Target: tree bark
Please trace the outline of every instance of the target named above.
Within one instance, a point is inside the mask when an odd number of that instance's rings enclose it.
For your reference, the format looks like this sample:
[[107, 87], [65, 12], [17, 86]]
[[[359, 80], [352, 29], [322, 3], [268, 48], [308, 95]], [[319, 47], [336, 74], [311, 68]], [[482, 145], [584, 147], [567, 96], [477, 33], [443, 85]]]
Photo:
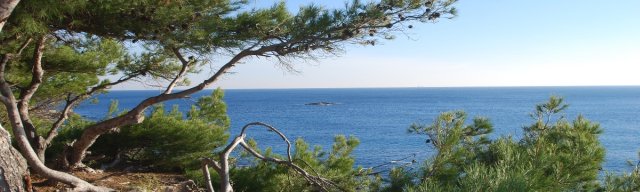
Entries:
[[212, 185], [212, 181], [210, 175], [209, 167], [208, 166], [208, 162], [204, 162], [203, 160], [202, 167], [203, 173], [205, 181], [206, 188], [208, 192], [215, 192], [215, 191]]
[[[15, 104], [15, 98], [9, 97], [8, 102], [4, 101], [4, 103], [7, 109], [9, 120], [12, 125], [13, 131], [18, 145], [27, 162], [34, 171], [45, 177], [73, 186], [75, 191], [114, 191], [110, 189], [101, 187], [97, 187], [85, 181], [67, 173], [56, 171], [48, 168], [40, 161], [30, 145], [18, 114], [18, 110]], [[5, 85], [0, 91], [5, 95], [10, 91]]]
[[15, 149], [11, 146], [9, 133], [0, 126], [0, 191], [4, 192], [15, 191], [30, 191], [25, 188], [26, 184], [24, 178], [29, 177], [29, 173], [27, 169], [27, 163], [20, 153]]
[[8, 19], [11, 14], [13, 10], [19, 2], [19, 0], [0, 0], [0, 31], [2, 31], [4, 25]]
[[[0, 191], [31, 191], [31, 189], [26, 189], [26, 184], [24, 179], [30, 175], [27, 169], [27, 162], [17, 150], [12, 147], [9, 133], [0, 124]], [[0, 0], [0, 32], [2, 31], [3, 27], [16, 5], [18, 4], [19, 0]]]
[[[34, 151], [39, 152], [45, 150], [43, 146], [44, 138], [38, 135], [36, 128], [33, 122], [31, 121], [29, 113], [29, 102], [44, 80], [42, 80], [44, 73], [42, 66], [42, 58], [46, 44], [47, 36], [43, 36], [38, 39], [36, 44], [33, 56], [34, 61], [32, 67], [32, 78], [30, 84], [28, 88], [22, 90], [17, 104], [20, 116], [23, 122], [24, 127], [31, 145], [34, 149]], [[44, 152], [40, 153], [37, 153], [39, 158], [41, 162], [45, 162], [44, 156]]]

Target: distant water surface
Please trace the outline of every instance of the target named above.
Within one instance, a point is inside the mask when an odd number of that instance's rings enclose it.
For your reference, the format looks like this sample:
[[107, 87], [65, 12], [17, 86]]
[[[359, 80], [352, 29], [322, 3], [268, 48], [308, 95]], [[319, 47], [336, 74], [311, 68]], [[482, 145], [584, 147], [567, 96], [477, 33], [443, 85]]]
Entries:
[[[529, 115], [537, 104], [545, 101], [552, 95], [562, 96], [570, 106], [563, 114], [571, 120], [580, 114], [593, 121], [599, 122], [604, 131], [600, 138], [607, 151], [604, 170], [617, 172], [630, 170], [627, 160], [638, 161], [637, 153], [640, 148], [640, 87], [484, 87], [482, 88], [368, 88], [346, 89], [273, 89], [251, 90], [225, 90], [225, 99], [232, 122], [231, 134], [235, 135], [244, 124], [256, 121], [268, 123], [280, 129], [292, 140], [300, 137], [312, 144], [322, 145], [324, 149], [330, 150], [335, 134], [353, 135], [360, 139], [361, 143], [354, 153], [358, 164], [367, 167], [416, 154], [416, 159], [420, 161], [427, 158], [434, 152], [433, 148], [425, 143], [425, 136], [407, 134], [407, 128], [413, 123], [430, 124], [439, 113], [454, 110], [463, 110], [467, 112], [470, 119], [475, 116], [488, 117], [493, 122], [495, 131], [492, 136], [509, 135], [519, 138], [522, 134], [522, 127], [534, 122]], [[158, 91], [113, 91], [96, 97], [101, 101], [96, 104], [84, 103], [74, 111], [93, 120], [102, 119], [107, 111], [110, 100], [119, 99], [120, 108], [131, 109], [144, 98], [158, 94]], [[272, 146], [276, 152], [282, 152], [286, 147], [278, 137], [262, 129], [256, 129], [248, 134], [257, 140], [261, 147]], [[211, 89], [194, 94], [192, 98], [168, 102], [166, 106], [180, 105], [181, 110], [186, 110], [198, 97], [211, 94]], [[313, 106], [304, 104], [321, 101], [337, 103], [329, 106]]]

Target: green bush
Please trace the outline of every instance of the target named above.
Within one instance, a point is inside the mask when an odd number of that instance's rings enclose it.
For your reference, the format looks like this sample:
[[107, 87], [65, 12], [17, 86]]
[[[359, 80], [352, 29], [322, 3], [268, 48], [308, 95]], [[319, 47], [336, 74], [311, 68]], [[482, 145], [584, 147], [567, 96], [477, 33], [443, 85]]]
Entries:
[[555, 116], [567, 107], [560, 98], [553, 97], [546, 103], [537, 105], [533, 115], [535, 122], [530, 126], [524, 128], [525, 134], [520, 141], [515, 141], [510, 137], [503, 137], [493, 140], [487, 139], [485, 135], [491, 132], [491, 125], [487, 119], [475, 119], [472, 125], [464, 126], [465, 116], [463, 112], [444, 113], [430, 126], [415, 125], [409, 130], [416, 133], [428, 135], [433, 144], [438, 151], [436, 155], [425, 163], [422, 176], [419, 183], [406, 182], [405, 188], [409, 191], [592, 191], [601, 189], [598, 179], [598, 174], [604, 159], [604, 149], [597, 138], [602, 131], [598, 124], [593, 123], [580, 116], [571, 122]]
[[135, 164], [150, 166], [158, 170], [172, 170], [183, 171], [187, 169], [195, 169], [200, 165], [199, 158], [211, 156], [214, 149], [225, 144], [228, 137], [227, 131], [229, 124], [229, 119], [226, 113], [226, 104], [222, 101], [223, 92], [219, 88], [209, 96], [200, 98], [186, 115], [178, 110], [178, 106], [174, 106], [171, 111], [166, 111], [163, 105], [155, 106], [151, 112], [142, 123], [121, 128], [118, 132], [102, 135], [90, 149], [93, 154], [103, 154], [109, 157], [114, 157], [119, 153], [125, 156], [128, 161]]
[[636, 168], [631, 172], [627, 173], [617, 174], [607, 173], [605, 177], [602, 189], [599, 191], [614, 192], [640, 191], [640, 171]]
[[[295, 141], [292, 156], [295, 163], [311, 174], [326, 178], [338, 184], [338, 190], [345, 191], [636, 191], [640, 190], [640, 171], [636, 168], [633, 172], [622, 174], [607, 174], [599, 177], [605, 151], [597, 137], [603, 132], [597, 123], [592, 123], [580, 115], [571, 122], [558, 115], [567, 107], [560, 98], [553, 97], [546, 103], [537, 105], [533, 114], [534, 124], [524, 127], [524, 135], [517, 140], [508, 135], [489, 140], [493, 127], [487, 118], [475, 118], [467, 125], [465, 112], [459, 111], [442, 113], [431, 125], [411, 125], [409, 132], [424, 135], [438, 152], [426, 161], [419, 172], [401, 168], [391, 169], [386, 182], [382, 183], [380, 176], [370, 176], [371, 170], [356, 167], [352, 152], [360, 144], [355, 137], [336, 136], [331, 151], [326, 152], [319, 146], [312, 147], [300, 138]], [[211, 157], [215, 159], [214, 150], [226, 145], [229, 122], [220, 90], [216, 90], [211, 96], [200, 99], [185, 116], [175, 107], [170, 111], [165, 111], [163, 106], [155, 106], [143, 123], [123, 128], [119, 131], [102, 136], [91, 149], [93, 155], [104, 155], [112, 159], [119, 153], [125, 156], [129, 163], [154, 167], [158, 170], [179, 170], [200, 185], [204, 183], [198, 159], [202, 157]], [[246, 153], [240, 153], [232, 162], [230, 173], [233, 187], [238, 191], [318, 191], [296, 172], [288, 167], [259, 160]], [[74, 115], [61, 131], [50, 151], [60, 151], [63, 143], [70, 142], [81, 134], [82, 129], [92, 123]], [[219, 186], [219, 177], [215, 171], [210, 170], [214, 187]], [[285, 158], [272, 152], [270, 147], [261, 152], [265, 156]], [[252, 140], [248, 143], [259, 152], [257, 143]]]
[[[226, 105], [222, 100], [224, 95], [221, 89], [216, 89], [211, 95], [200, 98], [187, 114], [183, 114], [178, 110], [178, 106], [174, 106], [172, 110], [166, 111], [163, 105], [155, 105], [142, 123], [123, 127], [114, 132], [102, 135], [89, 150], [94, 157], [105, 156], [96, 162], [89, 162], [88, 164], [94, 166], [111, 162], [119, 155], [127, 163], [137, 166], [146, 166], [158, 171], [185, 171], [189, 169], [198, 169], [200, 164], [199, 158], [213, 156], [213, 150], [225, 144], [228, 137], [229, 118], [226, 113]], [[84, 128], [94, 123], [74, 114], [60, 130], [47, 154], [55, 155], [60, 154], [64, 146], [80, 136]], [[117, 110], [117, 101], [114, 101], [107, 116], [112, 116]]]
[[[311, 174], [316, 174], [331, 180], [342, 185], [346, 188], [356, 189], [357, 180], [353, 176], [356, 171], [353, 167], [354, 159], [350, 156], [353, 149], [359, 144], [358, 140], [352, 137], [347, 139], [345, 136], [336, 136], [333, 149], [328, 156], [318, 145], [311, 150], [309, 145], [301, 139], [297, 139], [294, 144], [294, 148], [292, 152], [292, 157], [295, 163], [303, 168]], [[288, 167], [258, 160], [250, 156], [246, 155], [243, 157], [251, 159], [252, 166], [244, 167], [235, 167], [231, 172], [234, 188], [240, 191], [308, 191], [313, 188], [308, 182], [298, 175], [298, 173]], [[263, 153], [267, 156], [274, 156], [283, 159], [286, 157], [275, 155], [269, 148]], [[254, 141], [249, 143], [257, 149], [257, 145]]]

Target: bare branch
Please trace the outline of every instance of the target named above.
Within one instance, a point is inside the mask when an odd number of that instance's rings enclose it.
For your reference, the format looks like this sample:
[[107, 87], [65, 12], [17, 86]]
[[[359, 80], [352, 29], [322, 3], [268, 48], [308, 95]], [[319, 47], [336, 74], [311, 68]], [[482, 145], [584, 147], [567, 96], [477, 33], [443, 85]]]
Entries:
[[[46, 44], [46, 36], [41, 36], [38, 41], [35, 48], [33, 57], [34, 61], [32, 65], [32, 78], [30, 83], [26, 90], [24, 90], [19, 98], [20, 105], [24, 108], [28, 110], [28, 104], [32, 97], [35, 93], [43, 81], [42, 80], [44, 72], [42, 65], [42, 57], [44, 53], [44, 49]], [[19, 54], [26, 47], [22, 46], [18, 52]], [[25, 42], [25, 46], [26, 45], [29, 41]]]
[[[19, 111], [18, 111], [28, 137], [33, 148], [34, 146], [36, 150], [40, 150], [41, 145], [39, 139], [36, 129], [33, 123], [30, 118], [29, 111], [29, 103], [31, 99], [42, 83], [44, 71], [42, 67], [42, 57], [44, 53], [44, 49], [46, 45], [47, 36], [41, 36], [38, 40], [34, 49], [33, 61], [32, 68], [32, 76], [30, 84], [28, 85], [26, 89], [23, 89], [18, 100], [17, 106]], [[23, 45], [18, 52], [22, 52], [25, 46]], [[40, 160], [43, 160], [41, 156]], [[29, 42], [28, 40], [25, 44]]]
[[208, 163], [203, 161], [202, 164], [203, 175], [205, 180], [205, 183], [207, 191], [212, 192], [214, 192], [215, 191], [212, 185], [212, 182], [208, 166], [209, 165]]
[[222, 171], [221, 170], [219, 163], [209, 158], [203, 158], [202, 161], [210, 165], [218, 172]]
[[2, 59], [1, 61], [0, 59], [0, 93], [1, 93], [0, 97], [0, 101], [1, 101], [6, 104], [10, 104], [11, 102], [11, 100], [9, 98], [9, 94], [11, 91], [9, 89], [9, 93], [6, 90], [2, 89], [2, 87], [6, 86], [7, 88], [9, 87], [8, 83], [5, 79], [5, 71], [7, 63], [11, 60], [12, 54], [3, 54]]
[[251, 154], [255, 157], [264, 161], [271, 162], [278, 164], [284, 165], [294, 169], [297, 172], [303, 176], [306, 180], [310, 182], [314, 185], [318, 187], [320, 187], [321, 191], [328, 191], [327, 187], [326, 189], [327, 184], [334, 185], [335, 183], [329, 181], [323, 178], [311, 175], [303, 169], [300, 167], [296, 165], [291, 161], [280, 160], [280, 159], [272, 157], [266, 157], [254, 150], [244, 142], [241, 142], [241, 146]]
[[72, 107], [75, 103], [75, 101], [67, 100], [65, 106], [62, 111], [58, 118], [56, 120], [52, 125], [47, 134], [44, 142], [45, 148], [50, 144], [53, 139], [57, 136], [59, 127], [61, 127], [64, 122], [68, 117], [69, 112], [70, 112]]
[[[322, 191], [329, 191], [327, 187], [334, 187], [343, 191], [348, 191], [343, 189], [337, 184], [327, 179], [314, 175], [309, 174], [308, 172], [293, 162], [291, 156], [291, 143], [284, 134], [273, 126], [260, 122], [254, 122], [248, 124], [243, 127], [241, 133], [220, 153], [221, 165], [219, 163], [208, 158], [203, 159], [203, 163], [211, 165], [218, 171], [221, 178], [221, 189], [226, 192], [233, 191], [230, 184], [231, 183], [228, 169], [229, 163], [228, 159], [231, 152], [239, 145], [241, 146], [252, 155], [260, 160], [286, 166], [291, 168], [299, 174], [303, 176], [303, 178], [313, 185], [317, 187]], [[287, 154], [288, 160], [283, 160], [273, 157], [266, 157], [255, 150], [244, 141], [246, 134], [246, 130], [252, 126], [262, 126], [278, 134], [287, 144]], [[219, 167], [223, 169], [218, 169], [214, 167]]]
[[260, 122], [254, 122], [246, 125], [242, 128], [240, 135], [245, 135], [248, 128], [252, 126], [263, 126], [276, 133], [286, 142], [287, 146], [287, 156], [289, 161], [292, 162], [291, 151], [291, 143], [284, 134], [274, 127], [270, 125]]
[[182, 65], [182, 66], [179, 72], [169, 85], [167, 87], [163, 94], [170, 94], [176, 85], [185, 74], [187, 72], [188, 68], [192, 61], [188, 60], [185, 59], [178, 48], [172, 47], [171, 48], [172, 51], [180, 61]]
[[16, 55], [20, 55], [23, 51], [28, 45], [32, 40], [32, 38], [28, 38], [20, 47], [17, 52]]

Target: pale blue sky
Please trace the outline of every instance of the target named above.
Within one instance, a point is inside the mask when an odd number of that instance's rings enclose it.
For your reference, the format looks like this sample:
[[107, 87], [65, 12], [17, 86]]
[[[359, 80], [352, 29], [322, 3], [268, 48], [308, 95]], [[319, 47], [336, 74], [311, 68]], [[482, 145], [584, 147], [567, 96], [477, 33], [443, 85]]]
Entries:
[[[237, 73], [228, 75], [215, 85], [225, 88], [303, 88], [352, 87], [418, 87], [479, 86], [552, 86], [593, 85], [640, 85], [640, 0], [599, 1], [591, 0], [484, 0], [460, 0], [457, 4], [459, 16], [451, 20], [443, 20], [435, 24], [418, 24], [405, 35], [399, 34], [397, 39], [373, 47], [349, 46], [341, 56], [306, 62], [296, 62], [295, 68], [302, 73], [289, 73], [268, 61], [251, 60], [233, 69]], [[292, 9], [311, 2], [329, 7], [342, 6], [344, 1], [320, 1], [296, 0], [287, 1]], [[256, 6], [263, 6], [273, 1], [255, 0], [251, 2]], [[206, 72], [191, 79], [194, 83], [210, 74]], [[150, 88], [137, 85], [126, 85], [130, 89]]]

